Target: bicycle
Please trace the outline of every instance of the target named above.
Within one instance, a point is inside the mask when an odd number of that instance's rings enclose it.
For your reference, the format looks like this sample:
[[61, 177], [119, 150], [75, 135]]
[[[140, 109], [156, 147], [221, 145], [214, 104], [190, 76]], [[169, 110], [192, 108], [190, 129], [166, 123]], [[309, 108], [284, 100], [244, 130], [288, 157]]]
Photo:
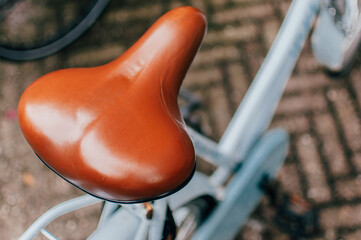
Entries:
[[[169, 204], [172, 209], [180, 209], [178, 213], [180, 216], [188, 208], [179, 208], [184, 205], [190, 209], [203, 209], [198, 205], [203, 205], [213, 207], [217, 203], [216, 207], [197, 231], [195, 237], [201, 239], [220, 239], [231, 238], [253, 209], [263, 193], [259, 186], [265, 176], [273, 178], [285, 157], [288, 141], [287, 134], [281, 130], [269, 131], [263, 134], [271, 120], [272, 112], [280, 98], [285, 83], [291, 73], [300, 51], [319, 8], [319, 1], [294, 1], [292, 5], [278, 37], [247, 95], [242, 103], [224, 136], [218, 145], [194, 131], [189, 130], [199, 155], [211, 161], [220, 167], [210, 179], [211, 185], [205, 177], [197, 173], [194, 180], [182, 191], [169, 197]], [[129, 234], [131, 239], [135, 236], [140, 239], [146, 236], [148, 227], [150, 228], [150, 238], [158, 238], [162, 235], [163, 223], [170, 212], [166, 206], [165, 200], [157, 200], [152, 207], [146, 204], [148, 214], [144, 214], [143, 204], [132, 207], [125, 205], [118, 209], [118, 205], [109, 203], [105, 204], [99, 227], [92, 237], [103, 237], [121, 230]], [[60, 212], [64, 213], [71, 209], [96, 202], [101, 200], [88, 197], [83, 197], [60, 206]], [[236, 168], [237, 169], [230, 183], [226, 188], [223, 201], [219, 201], [222, 197], [222, 191], [218, 192], [211, 184], [221, 186], [226, 182]], [[204, 189], [193, 188], [193, 184], [201, 183]], [[201, 221], [204, 216], [210, 209], [206, 208], [205, 212], [201, 211]], [[303, 30], [293, 27], [302, 23]], [[168, 217], [168, 226], [172, 225], [171, 217]], [[271, 87], [273, 88], [272, 94], [266, 95]], [[119, 229], [119, 220], [125, 228]], [[192, 202], [193, 199], [198, 199], [197, 203]], [[51, 236], [44, 229], [44, 234]], [[254, 123], [253, 118], [260, 121]], [[50, 213], [45, 218], [52, 217]], [[241, 212], [239, 206], [244, 207]], [[269, 165], [263, 164], [266, 160]], [[183, 201], [177, 202], [184, 197]], [[289, 33], [286, 37], [285, 32]], [[225, 229], [229, 231], [221, 231]]]

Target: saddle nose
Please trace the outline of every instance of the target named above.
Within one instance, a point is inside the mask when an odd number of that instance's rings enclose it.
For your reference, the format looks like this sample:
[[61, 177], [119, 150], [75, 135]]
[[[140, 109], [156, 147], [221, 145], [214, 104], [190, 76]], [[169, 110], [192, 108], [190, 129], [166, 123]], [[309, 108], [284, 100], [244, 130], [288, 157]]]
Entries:
[[102, 66], [90, 68], [75, 68], [56, 71], [39, 78], [26, 89], [21, 98], [18, 107], [19, 124], [26, 139], [40, 159], [49, 167], [63, 178], [87, 193], [110, 201], [124, 203], [148, 201], [168, 195], [180, 189], [190, 180], [194, 172], [195, 164], [194, 148], [179, 110], [177, 99], [180, 86], [188, 69], [204, 38], [207, 23], [204, 14], [193, 7], [181, 7], [168, 12], [152, 25], [150, 29], [129, 49], [117, 59]]

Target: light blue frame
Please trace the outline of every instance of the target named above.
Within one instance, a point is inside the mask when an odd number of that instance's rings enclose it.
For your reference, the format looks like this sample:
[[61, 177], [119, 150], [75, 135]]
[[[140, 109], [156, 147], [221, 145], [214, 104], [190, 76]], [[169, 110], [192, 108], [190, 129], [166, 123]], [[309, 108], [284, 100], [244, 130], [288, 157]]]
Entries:
[[[287, 133], [282, 130], [276, 130], [266, 131], [271, 121], [276, 107], [282, 95], [285, 86], [291, 74], [320, 7], [320, 0], [293, 0], [289, 10], [273, 45], [241, 104], [238, 108], [220, 142], [216, 143], [190, 129], [190, 134], [195, 146], [196, 154], [218, 166], [214, 174], [209, 178], [200, 173], [196, 173], [194, 179], [183, 189], [170, 197], [156, 201], [154, 205], [154, 217], [150, 220], [145, 218], [144, 210], [141, 204], [124, 205], [118, 210], [114, 212], [118, 205], [111, 203], [105, 203], [103, 212], [97, 229], [88, 239], [106, 239], [116, 235], [120, 239], [154, 239], [159, 239], [163, 228], [167, 204], [174, 211], [189, 201], [203, 195], [209, 195], [220, 201], [217, 207], [196, 232], [193, 239], [232, 239], [258, 203], [262, 193], [258, 186], [264, 174], [273, 178], [285, 159], [289, 141]], [[44, 229], [54, 218], [73, 210], [102, 201], [93, 197], [86, 196], [69, 201], [50, 210], [38, 219], [19, 239], [31, 239], [41, 231], [51, 239], [56, 239]], [[231, 182], [224, 187], [224, 182], [233, 174]]]
[[[294, 0], [291, 5], [275, 40], [261, 67], [246, 94], [219, 143], [219, 149], [222, 154], [230, 156], [238, 162], [240, 162], [244, 159], [250, 148], [269, 125], [273, 117], [274, 112], [281, 98], [286, 84], [294, 68], [305, 41], [308, 36], [313, 23], [320, 7], [320, 0]], [[220, 168], [212, 178], [215, 182], [224, 183], [233, 169], [228, 169]]]

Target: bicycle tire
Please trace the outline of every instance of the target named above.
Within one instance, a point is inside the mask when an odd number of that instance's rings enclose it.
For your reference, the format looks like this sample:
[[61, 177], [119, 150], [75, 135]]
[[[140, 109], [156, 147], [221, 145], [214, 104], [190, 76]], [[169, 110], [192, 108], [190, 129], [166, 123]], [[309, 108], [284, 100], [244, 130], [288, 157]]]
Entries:
[[110, 1], [108, 0], [96, 0], [93, 6], [83, 19], [73, 28], [64, 34], [49, 43], [42, 46], [33, 47], [25, 49], [13, 48], [6, 46], [0, 45], [0, 57], [10, 60], [21, 61], [33, 60], [45, 57], [55, 53], [62, 49], [70, 44], [78, 38], [87, 30], [91, 27], [101, 14]]

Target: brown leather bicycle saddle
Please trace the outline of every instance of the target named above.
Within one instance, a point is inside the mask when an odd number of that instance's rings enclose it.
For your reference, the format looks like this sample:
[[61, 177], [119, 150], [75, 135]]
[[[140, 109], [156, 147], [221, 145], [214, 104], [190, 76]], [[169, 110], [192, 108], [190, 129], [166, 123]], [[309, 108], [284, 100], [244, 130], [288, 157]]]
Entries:
[[29, 86], [21, 97], [18, 108], [19, 123], [25, 137], [35, 152], [44, 163], [66, 180], [83, 190], [97, 197], [116, 202], [140, 202], [163, 197], [183, 187], [192, 177], [195, 166], [194, 148], [188, 134], [177, 103], [177, 97], [181, 83], [205, 35], [206, 19], [200, 11], [191, 7], [181, 7], [165, 14], [128, 50], [116, 60], [100, 67], [67, 69], [53, 72], [42, 77]]

